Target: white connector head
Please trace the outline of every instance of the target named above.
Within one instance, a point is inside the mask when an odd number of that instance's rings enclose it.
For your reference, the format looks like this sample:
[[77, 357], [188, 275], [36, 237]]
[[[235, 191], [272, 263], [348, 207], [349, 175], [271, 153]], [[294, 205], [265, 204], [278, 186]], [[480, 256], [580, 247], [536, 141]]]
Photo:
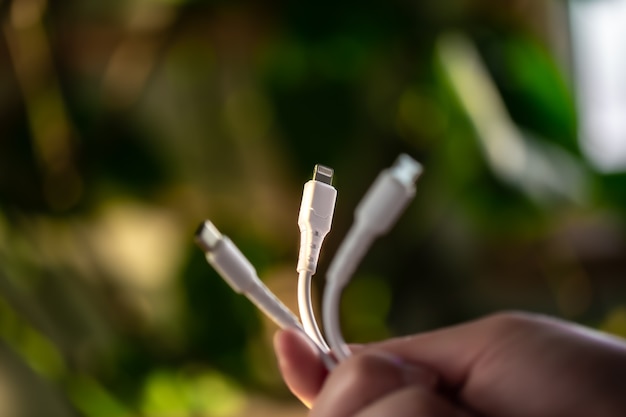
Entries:
[[[293, 328], [305, 333], [298, 319], [262, 282], [258, 277], [254, 267], [239, 250], [228, 237], [222, 235], [216, 227], [209, 221], [205, 221], [200, 225], [195, 234], [195, 240], [205, 253], [206, 259], [232, 288], [236, 292], [244, 295], [281, 328]], [[335, 366], [335, 360], [325, 350], [320, 348], [318, 353], [329, 371]], [[315, 345], [319, 346], [312, 340]]]
[[222, 235], [216, 227], [209, 221], [205, 221], [200, 225], [195, 234], [195, 241], [204, 251], [207, 260], [229, 285], [238, 293], [247, 293], [260, 283], [256, 271], [254, 267], [228, 237]]
[[390, 168], [391, 174], [400, 184], [404, 185], [407, 190], [415, 190], [415, 183], [423, 171], [422, 165], [406, 154], [401, 154], [396, 160], [393, 166]]
[[264, 285], [258, 277], [254, 267], [228, 237], [222, 235], [210, 221], [204, 221], [195, 233], [195, 241], [204, 251], [207, 260], [220, 275], [232, 288], [235, 292], [243, 294], [281, 327], [286, 328], [290, 327], [302, 330], [301, 324], [289, 309], [273, 295], [269, 289]]
[[422, 171], [421, 165], [406, 154], [401, 154], [391, 167], [381, 172], [355, 210], [356, 226], [363, 228], [375, 236], [388, 232], [415, 194], [415, 183]]
[[393, 166], [381, 172], [358, 205], [355, 211], [355, 221], [341, 245], [327, 271], [327, 286], [325, 290], [323, 304], [323, 313], [324, 325], [329, 343], [334, 353], [339, 360], [343, 360], [351, 353], [341, 334], [339, 319], [339, 300], [343, 289], [347, 284], [375, 238], [390, 230], [415, 194], [415, 183], [423, 170], [420, 164], [407, 155], [403, 154], [398, 157]]
[[314, 170], [313, 179], [305, 183], [298, 219], [298, 223], [301, 233], [300, 250], [297, 268], [298, 272], [307, 271], [314, 275], [316, 269], [322, 243], [331, 228], [337, 194], [336, 190], [332, 185], [333, 169], [317, 164]]
[[381, 172], [358, 205], [355, 211], [355, 222], [343, 242], [329, 267], [327, 274], [329, 281], [340, 286], [345, 286], [374, 239], [390, 230], [415, 194], [415, 183], [422, 171], [421, 165], [416, 161], [406, 154], [401, 154], [391, 167]]
[[214, 250], [218, 243], [222, 240], [223, 236], [222, 235], [212, 222], [207, 220], [200, 225], [196, 231], [194, 238], [195, 242], [206, 252]]

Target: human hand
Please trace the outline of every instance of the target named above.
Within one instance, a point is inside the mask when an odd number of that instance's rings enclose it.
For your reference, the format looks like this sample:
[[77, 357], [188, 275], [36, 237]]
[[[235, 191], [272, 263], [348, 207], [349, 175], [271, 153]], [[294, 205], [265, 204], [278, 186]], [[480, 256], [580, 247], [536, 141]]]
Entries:
[[275, 345], [283, 377], [294, 394], [306, 404], [312, 405], [310, 417], [367, 417], [371, 416], [420, 417], [486, 416], [491, 417], [614, 417], [626, 415], [626, 342], [567, 322], [527, 314], [501, 313], [469, 323], [428, 333], [361, 346], [355, 353], [329, 374], [307, 341], [295, 331], [285, 331], [277, 333]]

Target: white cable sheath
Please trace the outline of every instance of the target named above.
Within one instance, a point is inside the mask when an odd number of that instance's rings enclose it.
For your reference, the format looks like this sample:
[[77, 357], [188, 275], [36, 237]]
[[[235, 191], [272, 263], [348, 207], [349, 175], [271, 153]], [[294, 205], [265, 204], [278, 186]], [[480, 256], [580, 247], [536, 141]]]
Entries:
[[313, 308], [311, 292], [312, 280], [311, 272], [303, 271], [299, 273], [298, 284], [298, 304], [300, 317], [304, 329], [307, 335], [317, 342], [322, 351], [328, 352], [331, 350], [323, 336], [316, 320]]
[[322, 313], [324, 326], [331, 349], [338, 359], [342, 360], [349, 356], [350, 352], [341, 333], [339, 318], [339, 306], [341, 293], [347, 284], [375, 238], [387, 232], [395, 223], [415, 194], [415, 183], [422, 171], [421, 165], [405, 154], [399, 156], [392, 167], [383, 171], [377, 178], [355, 210], [355, 221], [338, 250], [327, 272], [327, 285], [324, 293]]

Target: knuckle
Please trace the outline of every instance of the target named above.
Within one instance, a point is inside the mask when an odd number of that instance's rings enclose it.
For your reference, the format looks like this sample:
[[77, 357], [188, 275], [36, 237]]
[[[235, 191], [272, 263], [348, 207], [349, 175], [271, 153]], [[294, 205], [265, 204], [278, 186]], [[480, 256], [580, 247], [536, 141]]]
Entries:
[[492, 314], [486, 318], [487, 321], [490, 325], [499, 330], [504, 330], [514, 328], [524, 328], [535, 325], [538, 319], [538, 315], [520, 311], [506, 311]]

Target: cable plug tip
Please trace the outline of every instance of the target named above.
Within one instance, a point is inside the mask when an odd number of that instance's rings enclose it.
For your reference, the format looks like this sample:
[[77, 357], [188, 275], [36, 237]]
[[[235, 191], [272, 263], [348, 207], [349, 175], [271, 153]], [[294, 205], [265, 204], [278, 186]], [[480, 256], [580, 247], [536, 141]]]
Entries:
[[406, 154], [401, 154], [396, 160], [391, 169], [392, 174], [402, 185], [408, 189], [413, 189], [417, 180], [423, 171], [422, 165]]
[[194, 237], [196, 244], [200, 247], [206, 252], [214, 250], [217, 245], [222, 239], [223, 236], [211, 221], [207, 220], [200, 224], [200, 225], [196, 231]]
[[314, 169], [313, 180], [322, 182], [329, 185], [332, 185], [332, 180], [334, 172], [335, 171], [331, 168], [323, 165], [317, 164]]

